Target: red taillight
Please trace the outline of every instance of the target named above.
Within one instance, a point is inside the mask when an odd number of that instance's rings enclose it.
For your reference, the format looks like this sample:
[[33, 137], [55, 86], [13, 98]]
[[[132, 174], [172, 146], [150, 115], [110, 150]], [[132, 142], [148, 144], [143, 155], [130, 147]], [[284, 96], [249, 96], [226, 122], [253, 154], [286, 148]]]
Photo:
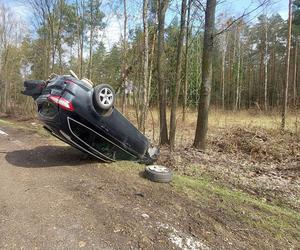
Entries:
[[60, 96], [56, 96], [50, 95], [48, 98], [48, 100], [52, 101], [53, 103], [58, 104], [59, 102]]
[[74, 111], [74, 108], [71, 102], [62, 97], [58, 96], [54, 96], [50, 95], [48, 98], [50, 101], [56, 104], [63, 109], [70, 111]]

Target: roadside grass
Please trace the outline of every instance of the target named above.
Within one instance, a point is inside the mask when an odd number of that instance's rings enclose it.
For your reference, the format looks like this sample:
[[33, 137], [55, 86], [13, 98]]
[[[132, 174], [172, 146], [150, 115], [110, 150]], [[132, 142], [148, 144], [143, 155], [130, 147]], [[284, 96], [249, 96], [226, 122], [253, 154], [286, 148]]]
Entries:
[[204, 178], [194, 178], [185, 176], [175, 175], [173, 182], [175, 189], [186, 194], [190, 198], [194, 200], [208, 202], [208, 205], [213, 200], [218, 201], [217, 205], [222, 208], [225, 213], [234, 219], [237, 219], [246, 223], [251, 227], [259, 229], [265, 229], [275, 237], [278, 239], [290, 238], [298, 238], [300, 241], [300, 214], [291, 209], [270, 203], [264, 200], [240, 191], [230, 189]]
[[16, 125], [16, 124], [7, 120], [0, 119], [0, 124], [7, 125], [11, 125], [12, 126]]
[[[260, 127], [268, 129], [280, 129], [281, 123], [281, 111], [271, 111], [267, 113], [255, 110], [243, 110], [235, 112], [233, 111], [225, 111], [215, 108], [211, 108], [209, 115], [209, 125], [214, 128], [221, 128], [235, 126], [241, 126], [252, 127], [250, 126]], [[300, 127], [300, 111], [294, 111], [288, 113], [286, 121], [286, 129], [295, 132], [296, 130], [299, 131]], [[181, 122], [182, 120], [182, 112], [180, 112], [181, 108], [180, 107], [177, 116], [178, 126], [185, 125], [196, 125], [197, 117], [197, 109], [189, 109], [186, 115], [186, 119], [185, 123]], [[152, 108], [148, 117], [147, 123], [149, 128], [151, 129], [153, 121], [156, 126], [159, 122], [159, 110], [156, 108]], [[130, 120], [131, 122], [136, 123], [136, 111], [132, 108], [128, 108], [126, 111], [126, 115]], [[171, 116], [170, 115], [170, 110], [167, 110], [167, 117]]]
[[[239, 226], [239, 230], [257, 231], [271, 236], [278, 240], [286, 240], [295, 244], [300, 241], [300, 214], [292, 209], [282, 206], [273, 202], [269, 202], [253, 195], [221, 185], [210, 178], [206, 176], [194, 178], [196, 177], [185, 176], [174, 173], [173, 180], [170, 184], [163, 184], [153, 183], [153, 185], [164, 185], [164, 189], [171, 189], [204, 207], [215, 209], [220, 209], [220, 213], [214, 216], [221, 218], [226, 218], [229, 228], [231, 223]], [[143, 172], [144, 166], [136, 163], [123, 161], [125, 162], [118, 162], [106, 165], [118, 171], [125, 175], [137, 176]], [[151, 183], [145, 179], [139, 180], [144, 183]]]
[[33, 132], [45, 137], [50, 137], [51, 135], [43, 128], [41, 124], [37, 124], [34, 126], [27, 122], [21, 122], [11, 121], [7, 119], [0, 119], [0, 125], [6, 126], [4, 125], [6, 125], [13, 128], [20, 130]]
[[[270, 111], [267, 113], [253, 109], [249, 110], [244, 110], [236, 112], [230, 111], [223, 111], [212, 107], [210, 110], [208, 125], [208, 136], [219, 134], [221, 130], [228, 129], [233, 127], [250, 128], [248, 129], [256, 128], [260, 128], [275, 131], [280, 133], [281, 125], [281, 112], [278, 110]], [[192, 144], [194, 138], [197, 119], [197, 109], [189, 109], [187, 113], [185, 122], [182, 121], [182, 117], [181, 106], [177, 114], [177, 128], [176, 143], [177, 147], [180, 147]], [[151, 139], [153, 143], [158, 143], [159, 139], [159, 110], [156, 108], [152, 108], [149, 112], [146, 123], [146, 135]], [[288, 131], [300, 135], [300, 111], [292, 111], [288, 113], [286, 121], [286, 131]], [[136, 112], [134, 108], [128, 107], [126, 110], [125, 115], [129, 120], [137, 126]], [[167, 110], [167, 122], [169, 122], [170, 110]]]

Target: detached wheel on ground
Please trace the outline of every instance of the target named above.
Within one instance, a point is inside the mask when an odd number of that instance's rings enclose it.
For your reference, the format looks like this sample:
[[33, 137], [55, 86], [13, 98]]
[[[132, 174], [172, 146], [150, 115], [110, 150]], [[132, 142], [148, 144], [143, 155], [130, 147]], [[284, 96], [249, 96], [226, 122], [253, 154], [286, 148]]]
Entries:
[[165, 183], [171, 182], [172, 178], [172, 174], [171, 170], [166, 167], [159, 165], [150, 165], [145, 168], [145, 177], [152, 181], [156, 182]]
[[101, 110], [103, 111], [107, 111], [111, 109], [114, 105], [115, 99], [115, 94], [113, 88], [108, 84], [100, 84], [94, 88], [94, 91], [93, 96], [96, 108]]

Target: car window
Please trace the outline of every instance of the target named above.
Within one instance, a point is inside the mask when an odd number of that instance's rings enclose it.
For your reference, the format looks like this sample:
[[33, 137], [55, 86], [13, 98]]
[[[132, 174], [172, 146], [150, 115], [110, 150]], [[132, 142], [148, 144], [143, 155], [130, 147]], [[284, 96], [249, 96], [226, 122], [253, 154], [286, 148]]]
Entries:
[[135, 157], [129, 154], [125, 151], [123, 150], [119, 147], [105, 139], [105, 137], [99, 135], [92, 130], [91, 130], [72, 120], [69, 120], [71, 130], [79, 139], [83, 141], [89, 145], [94, 149], [109, 158], [113, 160], [134, 160]]
[[92, 139], [91, 142], [91, 146], [111, 159], [116, 160], [131, 160], [134, 158], [133, 157], [124, 151], [120, 149], [120, 148], [105, 140], [103, 138], [96, 134], [94, 134]]

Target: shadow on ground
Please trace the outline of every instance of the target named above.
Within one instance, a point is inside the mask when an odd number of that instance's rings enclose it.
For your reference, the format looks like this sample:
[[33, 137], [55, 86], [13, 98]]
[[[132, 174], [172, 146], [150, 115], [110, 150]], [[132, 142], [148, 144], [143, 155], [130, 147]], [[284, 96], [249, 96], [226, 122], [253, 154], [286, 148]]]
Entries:
[[5, 157], [7, 161], [11, 164], [19, 167], [34, 168], [52, 167], [59, 166], [72, 166], [96, 162], [97, 160], [71, 147], [67, 146], [40, 146], [33, 149], [27, 150], [18, 150], [7, 153]]

